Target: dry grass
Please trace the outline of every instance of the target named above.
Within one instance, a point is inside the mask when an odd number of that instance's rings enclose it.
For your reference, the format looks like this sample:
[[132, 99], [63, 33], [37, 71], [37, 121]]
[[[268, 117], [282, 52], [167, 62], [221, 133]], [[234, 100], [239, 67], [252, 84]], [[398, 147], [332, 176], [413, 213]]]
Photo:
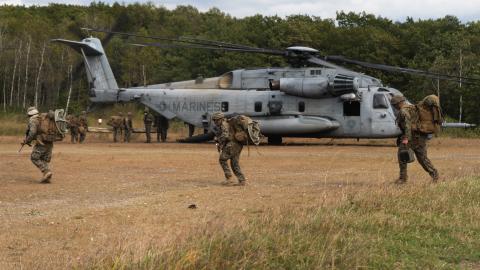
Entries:
[[[430, 157], [448, 182], [433, 186], [429, 184], [428, 177], [417, 163], [409, 167], [411, 182], [401, 189], [389, 184], [399, 173], [392, 140], [370, 142], [349, 140], [334, 141], [332, 146], [328, 140], [288, 140], [287, 147], [260, 146], [260, 155], [253, 149], [242, 154], [242, 166], [250, 182], [249, 186], [241, 188], [219, 186], [223, 176], [217, 163], [218, 154], [212, 144], [188, 145], [171, 143], [163, 144], [112, 144], [88, 137], [85, 145], [55, 144], [52, 166], [55, 174], [51, 186], [37, 184], [39, 173], [28, 160], [29, 150], [17, 154], [19, 137], [0, 137], [0, 268], [48, 269], [85, 268], [111, 269], [212, 268], [286, 269], [299, 268], [415, 268], [416, 261], [426, 268], [458, 268], [478, 265], [478, 183], [480, 152], [480, 141], [476, 139], [457, 139], [441, 138], [433, 141], [429, 149]], [[194, 211], [186, 207], [193, 202], [198, 206]]]
[[281, 209], [269, 210], [250, 219], [247, 223], [226, 229], [220, 224], [209, 224], [191, 232], [186, 240], [176, 243], [172, 243], [166, 247], [149, 249], [141, 259], [134, 259], [125, 254], [109, 257], [100, 261], [91, 262], [88, 267], [106, 269], [298, 269], [413, 269], [451, 269], [480, 263], [480, 209], [480, 177], [471, 177], [459, 180], [432, 186], [408, 186], [401, 188], [390, 186], [360, 194], [347, 194], [347, 199], [332, 207], [297, 207], [287, 206]]

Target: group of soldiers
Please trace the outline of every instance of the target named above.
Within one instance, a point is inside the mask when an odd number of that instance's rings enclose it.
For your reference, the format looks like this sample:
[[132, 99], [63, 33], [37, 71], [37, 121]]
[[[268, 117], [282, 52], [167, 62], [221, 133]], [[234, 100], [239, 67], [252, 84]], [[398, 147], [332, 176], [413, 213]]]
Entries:
[[119, 114], [111, 117], [107, 124], [108, 125], [112, 127], [113, 138], [113, 142], [118, 142], [119, 138], [123, 138], [123, 142], [130, 142], [132, 131], [133, 133], [133, 126], [132, 113], [130, 112], [127, 113], [126, 117], [124, 117], [123, 113], [119, 111]]
[[[240, 168], [240, 157], [243, 147], [241, 143], [237, 141], [231, 132], [231, 128], [225, 118], [224, 113], [217, 112], [212, 115], [212, 120], [214, 124], [213, 130], [217, 144], [217, 149], [219, 153], [219, 163], [224, 173], [225, 178], [222, 184], [244, 186], [246, 183], [246, 179]], [[414, 110], [410, 110], [412, 105], [407, 104], [404, 96], [394, 96], [391, 100], [391, 104], [398, 110], [397, 123], [402, 132], [397, 141], [399, 149], [408, 148], [413, 150], [418, 161], [424, 170], [429, 173], [433, 182], [439, 181], [439, 173], [428, 158], [427, 153], [427, 147], [428, 135], [412, 129], [412, 122]], [[42, 183], [49, 183], [52, 175], [48, 165], [51, 159], [53, 146], [53, 142], [45, 142], [40, 139], [39, 128], [38, 111], [35, 107], [28, 108], [27, 115], [30, 116], [27, 135], [22, 144], [29, 144], [36, 141], [31, 155], [32, 162], [43, 172]], [[157, 129], [161, 128], [157, 134], [157, 140], [165, 141], [166, 137], [166, 129], [168, 129], [168, 121], [158, 117], [154, 117], [147, 108], [144, 113], [144, 121], [147, 143], [151, 142], [150, 132], [153, 123], [155, 122]], [[121, 118], [121, 116], [114, 118], [120, 120], [118, 125], [114, 123], [114, 141], [117, 142], [117, 135], [123, 131], [125, 135], [123, 140], [127, 143], [130, 139], [130, 135], [132, 130], [132, 114], [129, 112], [125, 118]], [[400, 175], [398, 179], [393, 183], [398, 184], [404, 184], [408, 181], [407, 168], [407, 162], [398, 159]], [[239, 182], [235, 183], [232, 180], [233, 173]], [[227, 162], [230, 160], [230, 168]], [[86, 116], [83, 112], [81, 116]]]
[[[147, 107], [144, 112], [143, 120], [145, 129], [146, 139], [145, 143], [151, 143], [151, 138], [152, 126], [156, 127], [157, 137], [157, 142], [165, 142], [167, 139], [167, 134], [169, 126], [168, 119], [160, 115], [153, 115]], [[123, 142], [130, 142], [132, 133], [134, 132], [133, 125], [132, 113], [128, 112], [126, 117], [124, 117], [122, 112], [118, 112], [120, 113], [111, 117], [107, 124], [113, 128], [113, 141], [118, 143], [119, 139], [123, 137]]]
[[82, 111], [80, 115], [78, 116], [71, 114], [66, 117], [67, 123], [67, 127], [71, 136], [71, 143], [83, 143], [85, 140], [88, 129], [88, 123], [86, 111]]
[[157, 138], [156, 137], [157, 142], [166, 142], [167, 138], [167, 134], [169, 126], [169, 122], [167, 118], [162, 115], [158, 114], [153, 115], [147, 107], [144, 111], [144, 113], [143, 120], [145, 129], [146, 139], [145, 143], [151, 143], [151, 138], [152, 126], [156, 128]]

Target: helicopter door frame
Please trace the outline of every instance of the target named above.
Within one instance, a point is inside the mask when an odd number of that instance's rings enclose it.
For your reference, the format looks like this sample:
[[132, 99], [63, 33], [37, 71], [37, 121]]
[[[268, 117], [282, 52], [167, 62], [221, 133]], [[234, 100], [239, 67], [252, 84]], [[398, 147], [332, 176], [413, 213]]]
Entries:
[[387, 92], [374, 92], [372, 96], [369, 98], [371, 102], [372, 118], [371, 125], [370, 124], [371, 132], [370, 136], [378, 136], [382, 137], [387, 135], [392, 132], [392, 121], [394, 124], [396, 118], [388, 97], [389, 93]]
[[348, 101], [342, 101], [342, 110], [344, 121], [343, 129], [345, 134], [350, 136], [358, 134], [361, 134], [362, 130], [361, 128], [362, 120], [362, 115], [365, 113], [362, 113], [362, 100], [352, 100]]

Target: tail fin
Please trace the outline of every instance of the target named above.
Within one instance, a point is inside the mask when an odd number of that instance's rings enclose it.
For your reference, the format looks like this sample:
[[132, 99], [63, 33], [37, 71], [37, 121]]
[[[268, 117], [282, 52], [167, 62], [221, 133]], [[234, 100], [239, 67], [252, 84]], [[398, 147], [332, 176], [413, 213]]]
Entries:
[[86, 69], [87, 69], [87, 76], [90, 90], [89, 92], [90, 98], [92, 102], [116, 102], [119, 89], [116, 81], [105, 53], [100, 40], [96, 38], [87, 38], [80, 41], [75, 41], [60, 39], [55, 39], [51, 41], [62, 43], [69, 46], [81, 54], [82, 54]]

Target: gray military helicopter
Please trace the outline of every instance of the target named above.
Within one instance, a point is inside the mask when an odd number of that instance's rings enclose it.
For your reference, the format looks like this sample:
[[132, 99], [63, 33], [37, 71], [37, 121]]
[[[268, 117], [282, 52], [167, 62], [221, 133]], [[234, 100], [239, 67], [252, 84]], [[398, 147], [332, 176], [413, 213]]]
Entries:
[[[279, 55], [286, 57], [291, 67], [234, 70], [217, 77], [126, 88], [119, 88], [100, 40], [91, 36], [80, 41], [57, 39], [52, 41], [68, 45], [83, 56], [89, 84], [89, 95], [92, 103], [138, 102], [150, 108], [169, 119], [177, 118], [187, 123], [207, 130], [211, 128], [211, 114], [220, 111], [228, 115], [240, 114], [247, 115], [259, 122], [262, 134], [268, 137], [268, 144], [282, 144], [282, 137], [339, 138], [395, 138], [401, 133], [395, 122], [395, 112], [389, 101], [393, 95], [403, 95], [399, 90], [384, 86], [379, 79], [334, 64], [329, 61], [350, 63], [383, 70], [415, 74], [449, 80], [469, 80], [470, 78], [430, 73], [425, 71], [374, 64], [347, 59], [340, 56], [331, 56], [325, 60], [318, 57], [318, 51], [312, 48], [299, 46], [289, 47], [283, 51], [192, 38], [180, 39], [150, 38], [180, 42], [184, 44], [138, 43], [137, 46], [176, 47], [194, 48]], [[131, 36], [146, 37], [132, 34], [92, 29], [86, 30]], [[210, 140], [213, 136], [209, 133], [186, 141]]]

